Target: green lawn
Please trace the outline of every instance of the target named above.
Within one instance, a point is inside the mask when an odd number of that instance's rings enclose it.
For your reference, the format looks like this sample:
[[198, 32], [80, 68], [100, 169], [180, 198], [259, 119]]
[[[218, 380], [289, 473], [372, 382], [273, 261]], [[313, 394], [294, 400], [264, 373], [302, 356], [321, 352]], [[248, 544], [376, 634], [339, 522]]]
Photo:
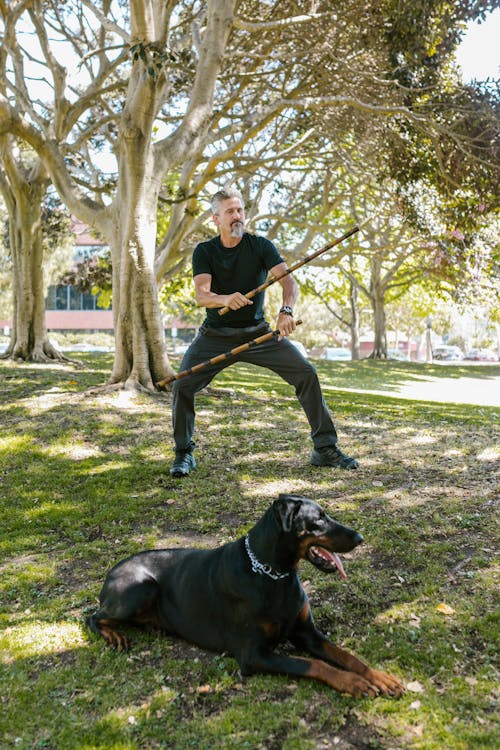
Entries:
[[[490, 386], [500, 367], [448, 367], [402, 363], [317, 363], [325, 394], [334, 415], [343, 450], [359, 458], [362, 467], [354, 473], [311, 468], [308, 425], [288, 386], [268, 372], [240, 365], [228, 369], [198, 398], [197, 443], [198, 468], [188, 480], [171, 480], [168, 471], [171, 459], [170, 394], [156, 396], [98, 389], [110, 372], [111, 355], [78, 355], [78, 364], [43, 366], [0, 362], [0, 592], [0, 747], [24, 750], [143, 750], [151, 748], [285, 750], [327, 748], [466, 750], [498, 747], [495, 702], [499, 626], [495, 617], [498, 473], [498, 409], [489, 406], [403, 399], [398, 395], [401, 384], [424, 379], [459, 378]], [[366, 542], [345, 560], [347, 583], [301, 564], [318, 626], [373, 665], [401, 676], [409, 688], [403, 699], [359, 700], [340, 695], [317, 683], [263, 675], [243, 680], [231, 656], [212, 654], [159, 634], [130, 631], [133, 647], [129, 654], [116, 654], [82, 626], [84, 616], [93, 610], [106, 570], [124, 556], [147, 547], [219, 545], [244, 533], [282, 490], [303, 494], [321, 503], [340, 520], [362, 532]]]

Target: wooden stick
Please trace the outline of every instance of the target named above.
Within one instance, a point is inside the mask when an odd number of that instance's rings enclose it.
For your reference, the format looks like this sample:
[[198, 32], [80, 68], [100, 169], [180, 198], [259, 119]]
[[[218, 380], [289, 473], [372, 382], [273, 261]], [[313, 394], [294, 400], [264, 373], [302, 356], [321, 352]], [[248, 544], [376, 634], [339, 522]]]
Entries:
[[[256, 346], [270, 340], [274, 337], [279, 335], [279, 330], [275, 330], [262, 335], [225, 353], [216, 356], [210, 359], [193, 366], [193, 367], [180, 372], [176, 375], [164, 379], [156, 383], [156, 387], [160, 388], [176, 380], [179, 380], [197, 372], [212, 364], [216, 364]], [[297, 319], [296, 326], [300, 325], [302, 321]]]
[[[359, 226], [355, 226], [339, 238], [326, 245], [317, 251], [298, 261], [281, 274], [275, 277], [271, 275], [271, 277], [258, 287], [246, 293], [245, 295], [249, 300], [257, 294], [304, 265], [348, 238], [360, 230]], [[227, 306], [219, 309], [219, 315], [224, 315], [231, 309]]]

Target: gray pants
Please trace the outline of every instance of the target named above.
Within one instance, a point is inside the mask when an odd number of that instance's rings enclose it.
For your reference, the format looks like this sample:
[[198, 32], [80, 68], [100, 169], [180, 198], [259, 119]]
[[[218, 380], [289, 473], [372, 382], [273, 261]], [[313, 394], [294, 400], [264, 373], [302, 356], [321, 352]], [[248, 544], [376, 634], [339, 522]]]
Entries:
[[[176, 452], [193, 451], [195, 444], [192, 439], [195, 421], [195, 394], [209, 384], [216, 374], [236, 361], [251, 363], [274, 371], [288, 383], [294, 386], [296, 395], [305, 412], [311, 428], [311, 437], [315, 448], [335, 445], [337, 441], [337, 434], [323, 396], [315, 368], [298, 351], [294, 345], [285, 338], [279, 341], [273, 339], [214, 365], [208, 365], [198, 372], [174, 382], [172, 413], [175, 448]], [[216, 329], [202, 326], [197, 336], [185, 354], [179, 370], [185, 370], [230, 350], [270, 331], [268, 323], [249, 328], [231, 328], [225, 327]]]

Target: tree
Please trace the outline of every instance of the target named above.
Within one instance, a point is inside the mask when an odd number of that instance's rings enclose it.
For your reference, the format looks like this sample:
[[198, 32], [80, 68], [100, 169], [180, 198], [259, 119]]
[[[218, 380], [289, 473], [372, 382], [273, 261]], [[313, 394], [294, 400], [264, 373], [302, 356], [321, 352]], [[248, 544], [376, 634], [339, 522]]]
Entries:
[[[188, 4], [164, 3], [157, 0], [148, 3], [130, 2], [130, 32], [125, 31], [113, 20], [109, 2], [90, 4], [90, 12], [98, 22], [96, 32], [89, 37], [89, 28], [79, 3], [75, 13], [57, 3], [35, 3], [28, 9], [32, 23], [37, 31], [56, 95], [52, 103], [54, 125], [43, 122], [32, 101], [20, 112], [3, 97], [2, 122], [4, 128], [27, 140], [39, 154], [61, 196], [70, 210], [91, 226], [95, 226], [109, 241], [113, 259], [113, 303], [116, 350], [111, 382], [126, 382], [152, 389], [155, 382], [171, 372], [165, 357], [156, 283], [155, 264], [156, 205], [163, 175], [175, 165], [185, 162], [197, 151], [207, 131], [212, 111], [214, 89], [229, 34], [234, 1], [208, 2], [203, 36], [198, 51], [198, 68], [188, 81], [182, 81], [181, 60], [167, 45], [169, 31], [174, 37], [196, 20]], [[119, 170], [114, 200], [108, 205], [84, 192], [75, 182], [76, 169], [69, 167], [64, 158], [73, 150], [67, 136], [80, 129], [80, 143], [86, 147], [91, 137], [96, 137], [95, 118], [97, 104], [110, 113], [109, 122], [119, 124], [114, 146]], [[97, 73], [72, 105], [66, 97], [66, 71], [51, 53], [45, 22], [53, 24], [62, 37], [70, 41], [82, 56], [96, 57]], [[107, 32], [113, 29], [132, 56], [127, 92], [118, 116], [102, 93], [103, 84], [109, 81], [108, 72], [118, 67], [122, 50], [113, 59], [109, 58]], [[169, 90], [173, 88], [175, 97], [182, 100], [182, 87], [191, 88], [191, 97], [180, 125], [159, 144], [152, 144], [153, 125]], [[4, 5], [7, 32], [17, 21]], [[165, 71], [170, 62], [176, 71], [170, 76]], [[13, 42], [11, 49], [15, 63], [18, 59]], [[76, 33], [70, 33], [70, 22], [76, 24]], [[18, 80], [16, 94], [23, 85]], [[175, 76], [181, 82], [176, 87]], [[51, 137], [55, 129], [58, 138]], [[29, 117], [22, 116], [27, 109]]]
[[8, 244], [12, 260], [13, 278], [13, 299], [12, 332], [8, 349], [3, 356], [36, 361], [62, 358], [49, 341], [45, 325], [44, 308], [44, 293], [42, 267], [43, 254], [42, 219], [42, 207], [49, 180], [42, 163], [39, 159], [28, 159], [28, 163], [17, 162], [13, 156], [14, 145], [9, 135], [1, 135], [0, 140], [0, 158], [4, 168], [0, 170], [0, 190], [9, 214]]
[[[454, 306], [446, 293], [438, 293], [427, 285], [423, 277], [411, 286], [402, 295], [387, 305], [387, 319], [395, 333], [404, 332], [408, 346], [407, 355], [411, 356], [411, 341], [416, 337], [420, 338], [419, 348], [422, 352], [427, 346], [427, 333], [433, 332], [442, 335], [448, 332], [452, 324], [452, 318], [451, 311]], [[429, 341], [430, 348], [429, 356], [432, 360], [432, 342]]]
[[3, 357], [41, 362], [64, 358], [49, 340], [45, 323], [45, 298], [46, 288], [43, 271], [43, 260], [51, 262], [67, 252], [69, 236], [69, 217], [60, 207], [58, 200], [47, 191], [49, 181], [42, 163], [29, 149], [21, 148], [7, 135], [0, 138], [0, 189], [7, 211], [5, 251], [9, 255], [12, 297], [12, 326], [9, 345]]
[[11, 315], [12, 307], [12, 263], [9, 255], [8, 246], [9, 242], [8, 235], [8, 216], [4, 204], [0, 200], [0, 319], [6, 319]]
[[[58, 223], [49, 228], [50, 217], [54, 215], [54, 207], [50, 207], [47, 192], [50, 182], [50, 170], [42, 155], [36, 155], [36, 149], [27, 148], [23, 134], [12, 135], [7, 131], [0, 133], [0, 189], [9, 217], [9, 244], [13, 281], [12, 333], [9, 346], [4, 356], [40, 362], [64, 358], [49, 341], [45, 321], [45, 290], [43, 274], [44, 250], [44, 234], [51, 236], [51, 251], [69, 230], [69, 217], [58, 212]], [[52, 138], [62, 139], [69, 133], [75, 115], [64, 96], [65, 74], [64, 69], [49, 52], [49, 40], [41, 21], [43, 7], [35, 2], [32, 14], [41, 49], [46, 54], [48, 67], [53, 72], [54, 97], [58, 104], [55, 120], [48, 118], [46, 106], [38, 107], [31, 101], [28, 87], [29, 77], [25, 70], [31, 56], [24, 50], [18, 40], [16, 26], [24, 10], [23, 6], [2, 4], [0, 8], [0, 17], [4, 25], [3, 42], [0, 52], [0, 95], [12, 103], [19, 118], [46, 128]], [[66, 159], [72, 158], [65, 152]]]
[[[422, 97], [406, 102], [407, 93], [397, 77], [387, 77], [390, 66], [388, 25], [397, 3], [316, 1], [305, 14], [294, 0], [275, 2], [260, 0], [130, 0], [129, 4], [84, 0], [69, 4], [35, 0], [26, 7], [1, 4], [9, 50], [16, 76], [7, 93], [0, 95], [0, 130], [27, 140], [36, 151], [68, 209], [107, 238], [112, 251], [114, 316], [116, 347], [110, 382], [148, 388], [172, 371], [165, 356], [157, 289], [158, 281], [184, 263], [188, 238], [203, 233], [206, 214], [199, 201], [227, 178], [240, 178], [251, 199], [253, 186], [288, 166], [291, 159], [311, 158], [309, 168], [325, 142], [346, 147], [380, 128], [393, 116], [412, 123], [418, 132], [440, 133], [444, 128]], [[27, 12], [41, 42], [40, 53], [54, 90], [50, 105], [23, 96], [22, 55], [11, 42]], [[53, 52], [53, 36], [74, 49], [89, 77], [79, 87], [74, 86]], [[117, 159], [116, 184], [98, 175], [94, 156], [109, 143]], [[168, 229], [156, 243], [157, 202], [166, 180], [171, 211]], [[418, 10], [430, 29], [443, 9], [439, 3], [421, 3]], [[448, 14], [453, 24], [478, 10], [466, 2], [460, 13]], [[302, 198], [298, 194], [288, 206], [292, 229]], [[309, 229], [321, 222], [322, 206], [315, 206]], [[311, 241], [311, 232], [304, 226], [301, 250]], [[410, 3], [401, 13], [407, 20], [415, 11]]]

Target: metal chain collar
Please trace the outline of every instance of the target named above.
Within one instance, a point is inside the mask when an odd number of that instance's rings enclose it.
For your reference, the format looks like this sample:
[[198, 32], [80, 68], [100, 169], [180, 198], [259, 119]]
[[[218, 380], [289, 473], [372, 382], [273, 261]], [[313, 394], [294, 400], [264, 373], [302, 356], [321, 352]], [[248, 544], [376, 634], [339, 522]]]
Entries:
[[246, 535], [244, 540], [247, 553], [251, 562], [251, 566], [254, 573], [264, 574], [275, 580], [283, 579], [289, 576], [290, 572], [283, 573], [279, 573], [272, 568], [269, 564], [264, 564], [259, 561], [251, 549], [249, 539], [249, 535]]

